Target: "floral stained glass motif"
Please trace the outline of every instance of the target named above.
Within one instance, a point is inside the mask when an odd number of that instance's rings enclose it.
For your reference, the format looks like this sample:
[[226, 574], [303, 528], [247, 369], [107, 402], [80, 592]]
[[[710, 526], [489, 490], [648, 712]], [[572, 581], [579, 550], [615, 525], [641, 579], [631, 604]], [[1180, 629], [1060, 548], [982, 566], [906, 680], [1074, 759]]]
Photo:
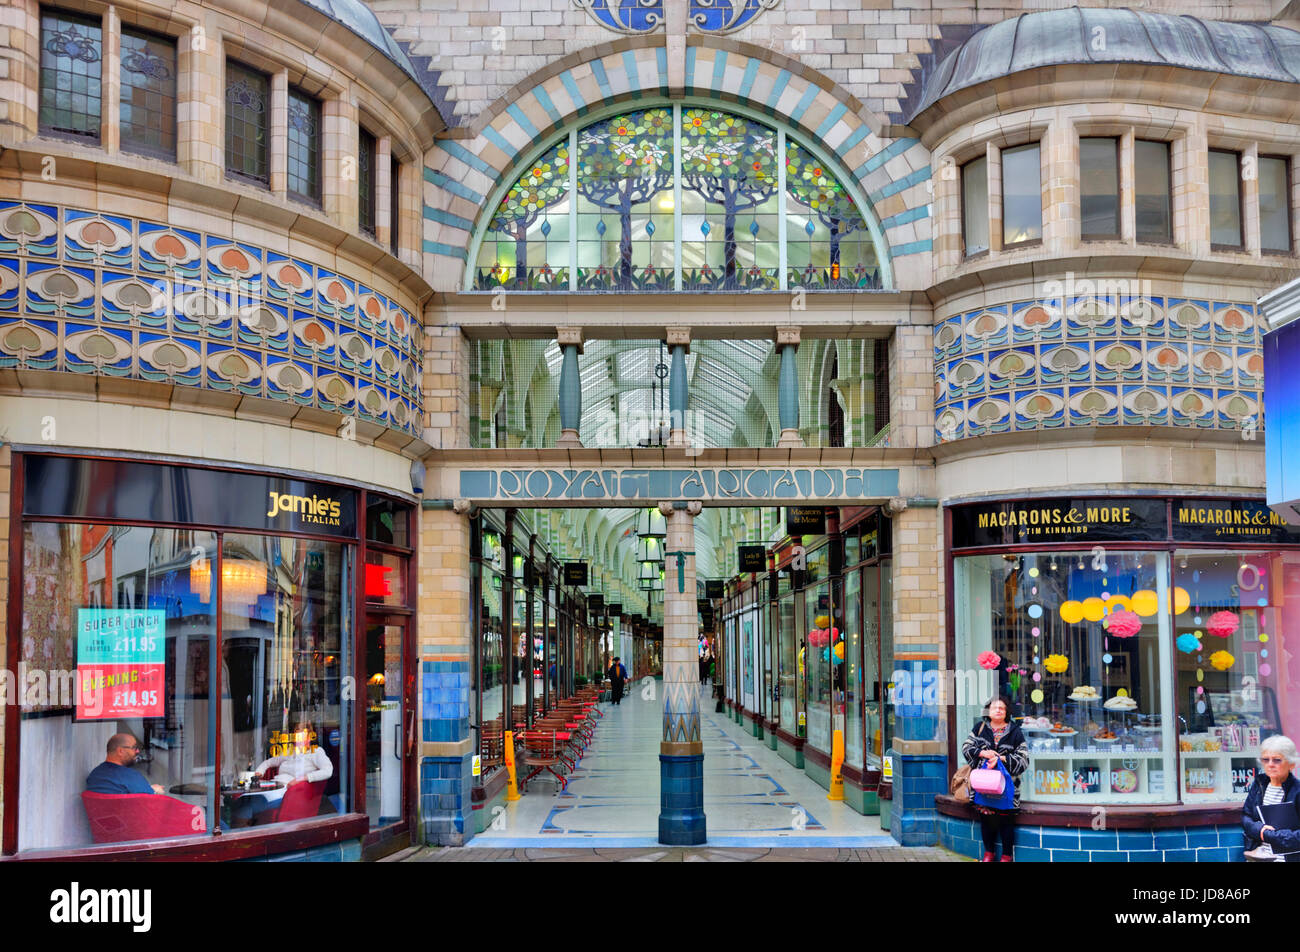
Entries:
[[568, 215], [570, 168], [569, 144], [567, 140], [535, 160], [509, 191], [491, 221], [480, 250], [480, 264], [475, 281], [475, 288], [507, 288], [523, 290], [565, 289], [568, 283], [569, 219]]
[[683, 112], [682, 147], [683, 175], [683, 288], [703, 290], [775, 289], [779, 288], [779, 205], [776, 199], [779, 183], [776, 162], [777, 131], [752, 120], [714, 110], [690, 109]]
[[786, 167], [788, 283], [792, 287], [850, 289], [880, 287], [880, 277], [870, 233], [865, 220], [845, 188], [814, 155], [793, 141], [786, 141]]
[[102, 100], [101, 81], [101, 24], [95, 20], [61, 12], [43, 11], [41, 18], [40, 81], [40, 124], [44, 129], [94, 139], [99, 137]]
[[671, 290], [673, 285], [673, 117], [671, 109], [658, 108], [617, 115], [588, 127], [579, 133], [577, 178], [578, 288], [584, 290]]
[[843, 183], [816, 156], [779, 130], [755, 120], [717, 109], [685, 106], [653, 108], [621, 113], [582, 128], [532, 162], [504, 196], [482, 234], [472, 280], [473, 289], [612, 291], [768, 291], [789, 288], [830, 289], [879, 289], [883, 283], [868, 220]]
[[176, 45], [172, 39], [123, 28], [121, 35], [120, 143], [123, 149], [170, 159], [174, 157], [176, 146]]

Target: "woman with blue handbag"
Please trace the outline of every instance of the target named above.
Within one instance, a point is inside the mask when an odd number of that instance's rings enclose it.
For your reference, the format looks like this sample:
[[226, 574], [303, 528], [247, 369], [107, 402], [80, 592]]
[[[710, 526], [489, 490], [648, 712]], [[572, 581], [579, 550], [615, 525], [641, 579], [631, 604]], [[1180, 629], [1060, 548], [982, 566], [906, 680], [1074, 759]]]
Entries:
[[1020, 805], [1020, 778], [1029, 765], [1029, 755], [1026, 740], [1019, 726], [1009, 720], [1010, 703], [1003, 697], [996, 697], [985, 705], [985, 718], [974, 727], [962, 746], [962, 757], [972, 769], [970, 776], [973, 803], [979, 812], [984, 848], [982, 862], [994, 862], [997, 840], [1001, 840], [1001, 862], [1011, 862], [1014, 836], [1014, 816]]

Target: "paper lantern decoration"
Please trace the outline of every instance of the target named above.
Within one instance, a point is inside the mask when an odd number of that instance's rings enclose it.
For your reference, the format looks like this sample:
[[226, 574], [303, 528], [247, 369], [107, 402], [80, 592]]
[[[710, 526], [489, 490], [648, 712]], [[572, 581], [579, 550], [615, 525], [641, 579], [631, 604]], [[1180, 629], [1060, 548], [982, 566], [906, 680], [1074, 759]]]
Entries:
[[829, 628], [831, 623], [828, 615], [817, 615], [813, 623], [819, 628]]
[[841, 640], [842, 636], [838, 628], [832, 627], [831, 630], [831, 642], [837, 642]]
[[1159, 601], [1157, 593], [1152, 590], [1140, 590], [1133, 593], [1130, 600], [1132, 610], [1141, 617], [1151, 617], [1157, 614], [1159, 609]]
[[1059, 613], [1063, 621], [1069, 624], [1076, 624], [1083, 620], [1083, 608], [1080, 602], [1074, 600], [1070, 600], [1062, 603], [1059, 609]]
[[1226, 651], [1220, 650], [1210, 655], [1209, 660], [1210, 664], [1219, 671], [1226, 671], [1234, 665], [1235, 659], [1233, 655]]
[[1067, 658], [1063, 655], [1057, 654], [1047, 655], [1043, 662], [1043, 665], [1049, 673], [1057, 674], [1064, 673], [1068, 668], [1069, 663]]
[[1108, 633], [1119, 638], [1127, 638], [1135, 635], [1142, 629], [1142, 622], [1138, 615], [1131, 611], [1121, 610], [1114, 611], [1108, 616], [1106, 625]]
[[834, 656], [837, 662], [842, 662], [844, 659], [844, 642], [840, 641], [834, 646], [833, 650]]
[[1206, 625], [1209, 634], [1222, 638], [1228, 638], [1239, 628], [1239, 617], [1234, 613], [1226, 610], [1217, 612], [1210, 616]]
[[1088, 620], [1094, 622], [1100, 621], [1104, 615], [1105, 611], [1104, 603], [1101, 598], [1091, 597], [1084, 600], [1082, 604], [1083, 616]]
[[1185, 633], [1177, 637], [1176, 644], [1179, 651], [1186, 653], [1194, 653], [1200, 650], [1201, 644], [1194, 634], [1190, 633]]
[[829, 644], [830, 636], [830, 632], [824, 629], [811, 629], [808, 634], [808, 641], [811, 646], [816, 647], [824, 647]]
[[1174, 610], [1175, 614], [1182, 614], [1190, 607], [1190, 596], [1186, 589], [1179, 587], [1175, 587], [1174, 592]]
[[1121, 594], [1115, 594], [1107, 597], [1104, 604], [1107, 611], [1114, 612], [1117, 608], [1121, 608], [1127, 611], [1133, 611], [1133, 604], [1130, 598]]
[[999, 667], [1002, 658], [996, 653], [991, 651], [984, 651], [979, 654], [977, 661], [981, 668], [988, 670], [993, 670]]

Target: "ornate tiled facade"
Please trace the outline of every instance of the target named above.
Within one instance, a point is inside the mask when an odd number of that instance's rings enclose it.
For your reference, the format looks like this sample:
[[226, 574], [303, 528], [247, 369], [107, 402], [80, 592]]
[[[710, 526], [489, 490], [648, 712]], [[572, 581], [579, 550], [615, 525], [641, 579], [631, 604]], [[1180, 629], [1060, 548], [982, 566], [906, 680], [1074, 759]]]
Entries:
[[1114, 425], [1168, 426], [1207, 429], [1263, 429], [1263, 326], [1251, 304], [1169, 297], [1068, 297], [1063, 311], [1059, 301], [1022, 301], [965, 312], [936, 323], [934, 339], [935, 395], [935, 437], [938, 442], [1011, 431]]
[[0, 202], [0, 367], [106, 375], [266, 398], [335, 412], [419, 435], [423, 405], [418, 375], [421, 362], [422, 327], [403, 306], [359, 281], [303, 260], [223, 236], [90, 210], [31, 203]]

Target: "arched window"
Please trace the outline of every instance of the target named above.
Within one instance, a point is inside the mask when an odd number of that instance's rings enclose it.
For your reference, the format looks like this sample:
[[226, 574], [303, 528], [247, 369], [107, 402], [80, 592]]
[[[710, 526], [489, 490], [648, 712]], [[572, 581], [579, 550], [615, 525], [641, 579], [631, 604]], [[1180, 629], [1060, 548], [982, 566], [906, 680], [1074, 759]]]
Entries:
[[814, 152], [781, 129], [737, 113], [704, 106], [676, 104], [618, 112], [576, 129], [534, 158], [501, 197], [494, 213], [481, 227], [466, 286], [473, 290], [562, 291], [720, 291], [806, 289], [878, 289], [889, 285], [887, 265], [878, 254], [879, 225], [845, 182]]
[[836, 350], [833, 354], [826, 387], [825, 396], [827, 404], [827, 428], [826, 445], [832, 447], [845, 447], [845, 419], [839, 396], [832, 384], [839, 376], [838, 354]]

